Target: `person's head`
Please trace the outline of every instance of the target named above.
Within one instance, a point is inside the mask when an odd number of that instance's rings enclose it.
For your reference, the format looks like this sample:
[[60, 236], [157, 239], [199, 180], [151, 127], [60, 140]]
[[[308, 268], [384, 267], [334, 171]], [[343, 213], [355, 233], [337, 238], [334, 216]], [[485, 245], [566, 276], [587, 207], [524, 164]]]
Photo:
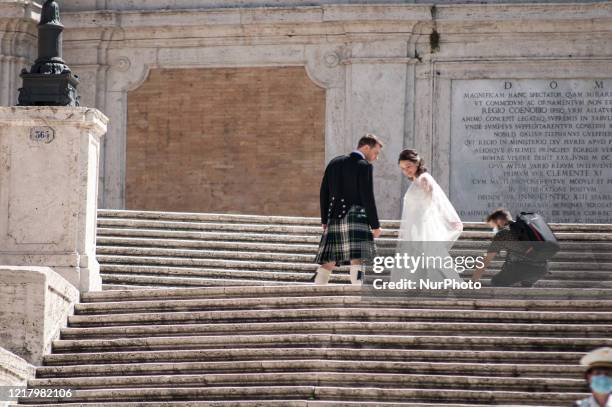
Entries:
[[586, 354], [580, 361], [581, 365], [586, 366], [585, 378], [593, 392], [602, 395], [606, 395], [612, 393], [612, 348], [607, 347], [603, 347], [594, 350]]
[[411, 149], [404, 149], [400, 154], [398, 160], [398, 164], [403, 174], [407, 177], [412, 180], [428, 170], [426, 168], [424, 165], [424, 161], [415, 150]]
[[373, 134], [369, 133], [361, 137], [356, 148], [363, 153], [367, 161], [372, 162], [377, 160], [380, 153], [383, 147], [383, 144], [377, 136]]
[[505, 226], [512, 220], [512, 215], [507, 209], [503, 208], [498, 208], [491, 213], [487, 216], [486, 221], [489, 225], [491, 227], [496, 230]]

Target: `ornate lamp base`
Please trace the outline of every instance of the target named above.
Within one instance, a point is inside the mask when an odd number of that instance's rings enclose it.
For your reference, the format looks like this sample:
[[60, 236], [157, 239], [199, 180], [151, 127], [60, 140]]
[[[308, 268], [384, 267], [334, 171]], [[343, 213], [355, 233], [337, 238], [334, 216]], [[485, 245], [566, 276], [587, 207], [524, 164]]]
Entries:
[[20, 75], [23, 81], [23, 87], [19, 89], [19, 93], [18, 106], [79, 106], [79, 98], [76, 88], [79, 82], [77, 77], [70, 72], [58, 74], [42, 74], [28, 73], [24, 70]]

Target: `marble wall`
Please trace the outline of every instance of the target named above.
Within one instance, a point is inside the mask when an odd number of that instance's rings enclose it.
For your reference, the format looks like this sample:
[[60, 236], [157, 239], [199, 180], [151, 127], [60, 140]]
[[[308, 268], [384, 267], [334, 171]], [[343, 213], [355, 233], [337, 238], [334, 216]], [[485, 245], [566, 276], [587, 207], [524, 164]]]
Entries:
[[62, 17], [65, 26], [64, 57], [83, 80], [80, 89], [83, 103], [100, 109], [110, 117], [109, 133], [105, 140], [101, 177], [101, 207], [120, 208], [125, 207], [125, 180], [127, 109], [127, 93], [141, 85], [152, 68], [205, 68], [281, 66], [304, 66], [313, 82], [326, 89], [326, 160], [350, 150], [364, 132], [377, 132], [387, 143], [379, 162], [375, 164], [376, 192], [382, 218], [398, 218], [401, 208], [400, 199], [407, 186], [397, 169], [396, 156], [402, 148], [415, 147], [425, 157], [432, 173], [445, 190], [449, 191], [452, 171], [462, 171], [451, 167], [451, 148], [452, 84], [456, 80], [567, 79], [607, 79], [612, 51], [612, 5], [608, 2], [495, 4], [406, 4], [402, 2], [368, 2], [318, 1], [307, 7], [295, 7], [290, 1], [265, 3], [276, 7], [258, 7], [258, 1], [224, 2], [225, 8], [215, 1], [166, 2], [154, 1], [68, 1]]

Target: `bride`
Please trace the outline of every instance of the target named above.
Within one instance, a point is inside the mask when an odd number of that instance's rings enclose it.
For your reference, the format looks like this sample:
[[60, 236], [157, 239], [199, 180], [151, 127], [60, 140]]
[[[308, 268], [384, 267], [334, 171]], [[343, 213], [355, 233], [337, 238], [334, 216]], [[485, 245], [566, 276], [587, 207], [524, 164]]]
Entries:
[[[401, 271], [401, 278], [406, 278], [412, 280], [427, 279], [431, 282], [438, 282], [447, 279], [463, 281], [453, 267], [449, 265], [449, 251], [462, 232], [463, 226], [458, 215], [442, 189], [425, 168], [423, 160], [415, 150], [407, 149], [400, 153], [398, 163], [402, 173], [412, 182], [404, 197], [402, 214], [400, 226], [398, 252], [402, 255], [417, 256], [422, 255], [427, 261], [427, 267], [421, 267], [411, 272]], [[399, 275], [393, 272], [391, 277], [395, 280]]]

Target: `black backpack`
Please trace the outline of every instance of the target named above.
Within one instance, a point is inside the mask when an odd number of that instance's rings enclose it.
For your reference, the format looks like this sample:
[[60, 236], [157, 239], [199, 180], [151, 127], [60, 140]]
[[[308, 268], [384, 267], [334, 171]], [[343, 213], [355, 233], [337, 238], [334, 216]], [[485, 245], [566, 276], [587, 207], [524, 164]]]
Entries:
[[560, 246], [554, 234], [542, 216], [536, 213], [530, 212], [521, 212], [516, 218], [516, 220], [510, 224], [510, 228], [519, 236], [520, 241], [524, 242], [521, 255], [529, 259], [536, 261], [544, 261], [550, 259], [560, 250]]

